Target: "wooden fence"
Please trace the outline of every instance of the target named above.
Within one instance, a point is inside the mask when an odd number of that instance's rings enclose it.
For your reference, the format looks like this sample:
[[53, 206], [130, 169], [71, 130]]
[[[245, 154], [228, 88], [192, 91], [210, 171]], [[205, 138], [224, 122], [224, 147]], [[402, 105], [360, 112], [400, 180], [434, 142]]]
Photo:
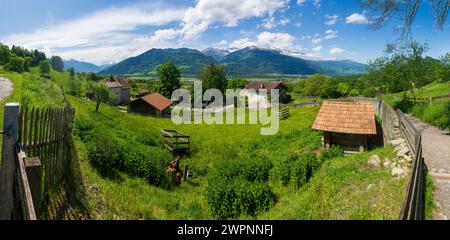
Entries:
[[38, 219], [41, 207], [46, 209], [50, 193], [56, 191], [58, 187], [67, 180], [71, 166], [71, 152], [69, 139], [75, 111], [68, 105], [63, 109], [19, 107], [19, 104], [6, 104], [5, 109], [5, 126], [4, 132], [8, 132], [8, 136], [3, 139], [2, 149], [1, 190], [3, 197], [0, 202], [0, 219]]
[[164, 129], [162, 130], [161, 131], [162, 143], [164, 147], [165, 147], [175, 154], [188, 153], [190, 152], [190, 136], [186, 134], [173, 130]]
[[416, 99], [409, 97], [408, 100], [413, 101], [415, 100], [417, 104], [428, 104], [432, 105], [439, 104], [445, 104], [445, 102], [433, 102], [436, 100], [450, 99], [450, 93], [447, 95], [445, 95], [433, 97], [422, 98], [418, 97]]
[[281, 107], [278, 113], [278, 116], [280, 120], [286, 120], [289, 116], [290, 115], [289, 111], [289, 107]]
[[400, 220], [424, 220], [424, 171], [424, 160], [422, 156], [422, 143], [421, 134], [405, 116], [401, 110], [397, 110], [401, 135], [406, 141], [408, 146], [413, 154], [413, 167], [411, 177], [408, 184], [406, 194], [400, 216]]

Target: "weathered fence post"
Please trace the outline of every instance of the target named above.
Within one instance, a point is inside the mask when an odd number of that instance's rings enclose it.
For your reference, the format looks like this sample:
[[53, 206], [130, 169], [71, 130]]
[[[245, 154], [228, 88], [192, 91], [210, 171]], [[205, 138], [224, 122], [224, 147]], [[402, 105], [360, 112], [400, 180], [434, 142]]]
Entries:
[[187, 180], [189, 171], [189, 166], [187, 163], [184, 167], [183, 178], [183, 182], [185, 182]]
[[14, 206], [13, 186], [14, 182], [14, 174], [16, 171], [15, 157], [16, 151], [16, 147], [18, 135], [19, 107], [19, 103], [6, 103], [4, 111], [4, 123], [3, 132], [2, 153], [1, 157], [2, 157], [0, 173], [0, 220], [7, 220], [11, 219]]
[[27, 175], [33, 201], [34, 208], [35, 212], [37, 218], [39, 218], [41, 202], [42, 181], [41, 168], [41, 162], [39, 158], [40, 157], [28, 157], [24, 159], [24, 161]]

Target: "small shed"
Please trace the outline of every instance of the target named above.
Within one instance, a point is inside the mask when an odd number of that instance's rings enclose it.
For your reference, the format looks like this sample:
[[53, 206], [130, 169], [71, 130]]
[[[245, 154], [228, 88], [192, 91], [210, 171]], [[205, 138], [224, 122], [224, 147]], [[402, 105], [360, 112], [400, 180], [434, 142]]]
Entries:
[[327, 101], [324, 102], [312, 127], [314, 130], [323, 131], [323, 143], [324, 147], [328, 148], [332, 145], [340, 145], [345, 151], [354, 152], [362, 152], [367, 149], [367, 141], [368, 137], [376, 135], [377, 131], [374, 111], [372, 103], [358, 103], [336, 102]]
[[170, 113], [173, 102], [169, 99], [158, 93], [153, 93], [139, 98], [131, 102], [128, 106], [128, 112], [137, 113], [145, 115], [153, 116], [158, 117], [164, 117], [169, 115]]

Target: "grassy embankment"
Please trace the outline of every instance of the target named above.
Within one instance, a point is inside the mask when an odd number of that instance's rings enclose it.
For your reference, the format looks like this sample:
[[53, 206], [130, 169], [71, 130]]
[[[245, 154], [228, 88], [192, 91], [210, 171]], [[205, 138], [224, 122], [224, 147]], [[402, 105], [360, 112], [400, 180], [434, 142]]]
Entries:
[[[401, 102], [404, 93], [398, 93], [396, 94], [391, 94], [383, 96], [383, 99], [390, 105], [394, 107], [398, 107], [420, 119], [425, 122], [429, 123], [438, 127], [442, 129], [450, 129], [450, 98], [445, 99], [433, 100], [433, 105], [428, 102], [424, 104], [404, 104], [400, 107], [399, 103]], [[425, 98], [433, 97], [442, 96], [450, 94], [450, 82], [442, 83], [434, 82], [418, 90], [417, 91], [416, 97]], [[412, 96], [408, 91], [407, 96], [412, 97]]]

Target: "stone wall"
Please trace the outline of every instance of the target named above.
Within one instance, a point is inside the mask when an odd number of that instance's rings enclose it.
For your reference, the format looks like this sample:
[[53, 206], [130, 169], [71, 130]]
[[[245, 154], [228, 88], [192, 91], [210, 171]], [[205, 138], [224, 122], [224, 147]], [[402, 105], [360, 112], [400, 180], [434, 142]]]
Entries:
[[373, 105], [375, 114], [382, 119], [382, 123], [384, 142], [386, 146], [389, 141], [395, 140], [400, 138], [399, 120], [398, 117], [397, 112], [384, 101], [380, 99], [374, 98], [351, 98], [356, 102], [366, 103], [370, 103]]

